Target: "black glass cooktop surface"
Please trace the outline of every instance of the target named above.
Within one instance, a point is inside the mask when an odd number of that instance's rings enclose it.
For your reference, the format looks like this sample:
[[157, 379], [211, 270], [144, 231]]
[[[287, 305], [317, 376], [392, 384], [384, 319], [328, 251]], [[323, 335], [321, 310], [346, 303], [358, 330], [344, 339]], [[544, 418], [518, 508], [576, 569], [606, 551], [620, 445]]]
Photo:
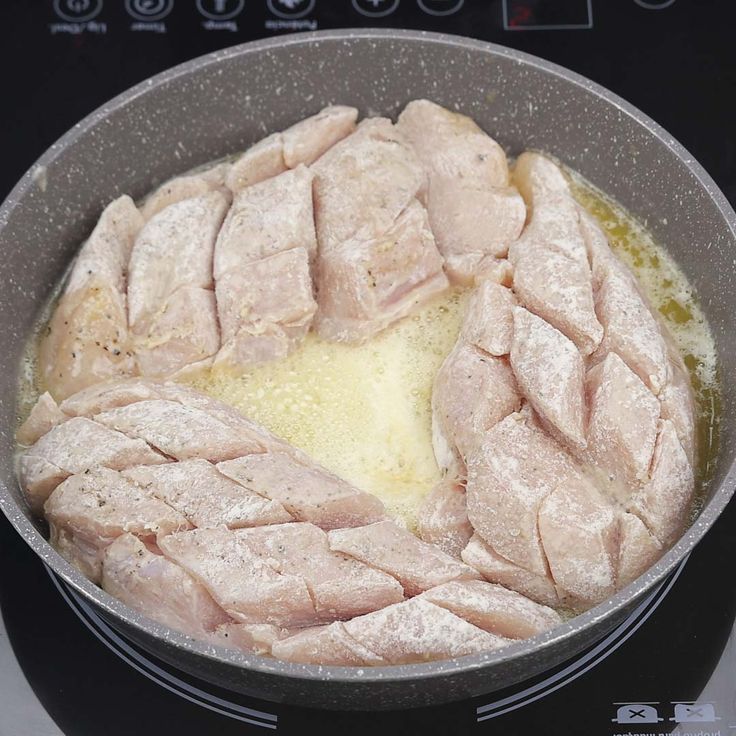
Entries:
[[[486, 697], [442, 707], [386, 713], [330, 713], [239, 698], [170, 669], [118, 637], [78, 599], [51, 576], [2, 518], [0, 527], [0, 736], [118, 736], [143, 733], [189, 734], [300, 733], [317, 728], [324, 734], [412, 733], [439, 734], [470, 733], [604, 735], [680, 733], [702, 736], [736, 734], [736, 587], [731, 567], [736, 556], [736, 508], [733, 503], [689, 559], [618, 629], [586, 653], [533, 680]], [[244, 41], [292, 31], [364, 26], [420, 28], [470, 36], [522, 49], [574, 69], [622, 95], [662, 124], [689, 149], [736, 204], [736, 46], [733, 42], [736, 7], [730, 0], [5, 0], [0, 6], [0, 72], [3, 92], [0, 121], [0, 195], [4, 196], [44, 149], [82, 117], [111, 97], [156, 72], [209, 51]]]

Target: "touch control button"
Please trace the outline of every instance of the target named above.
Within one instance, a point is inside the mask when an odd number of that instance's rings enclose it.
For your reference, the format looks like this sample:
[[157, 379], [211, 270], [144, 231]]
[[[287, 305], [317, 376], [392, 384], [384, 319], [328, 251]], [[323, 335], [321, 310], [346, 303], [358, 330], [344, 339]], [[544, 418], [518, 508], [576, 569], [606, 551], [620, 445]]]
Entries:
[[399, 7], [399, 0], [352, 0], [353, 7], [362, 15], [373, 18], [384, 17], [394, 12]]
[[218, 21], [223, 21], [232, 19], [242, 12], [245, 5], [245, 0], [196, 0], [196, 4], [197, 8], [202, 15], [211, 20]]
[[56, 13], [62, 19], [70, 22], [79, 23], [86, 22], [92, 20], [101, 12], [103, 5], [103, 0], [54, 0], [53, 6]]
[[461, 9], [465, 0], [418, 0], [418, 5], [425, 13], [436, 16], [447, 16], [455, 13]]
[[145, 22], [159, 21], [166, 17], [173, 10], [174, 0], [125, 0], [125, 6], [128, 13], [137, 20]]
[[270, 11], [278, 17], [286, 19], [295, 19], [303, 17], [310, 13], [314, 8], [315, 4], [315, 0], [267, 0], [267, 4]]

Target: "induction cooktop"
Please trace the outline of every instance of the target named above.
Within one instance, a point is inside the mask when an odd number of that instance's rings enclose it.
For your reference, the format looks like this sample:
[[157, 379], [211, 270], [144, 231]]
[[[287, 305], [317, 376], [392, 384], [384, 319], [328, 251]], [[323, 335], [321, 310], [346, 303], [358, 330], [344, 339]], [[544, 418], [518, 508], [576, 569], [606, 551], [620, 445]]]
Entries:
[[[731, 572], [736, 556], [736, 506], [732, 503], [696, 550], [611, 634], [569, 662], [507, 690], [449, 705], [398, 712], [328, 712], [265, 702], [229, 693], [177, 671], [120, 637], [37, 559], [3, 517], [0, 528], [0, 736], [119, 736], [146, 733], [189, 735], [317, 732], [331, 734], [565, 734], [584, 736], [675, 733], [695, 736], [736, 735], [736, 576]], [[736, 46], [733, 42], [736, 6], [731, 0], [5, 0], [0, 5], [0, 75], [3, 91], [0, 124], [0, 196], [4, 196], [44, 149], [82, 117], [119, 92], [161, 70], [204, 53], [249, 40], [297, 31], [347, 27], [402, 27], [461, 34], [521, 49], [571, 68], [623, 96], [669, 130], [701, 162], [736, 206]]]

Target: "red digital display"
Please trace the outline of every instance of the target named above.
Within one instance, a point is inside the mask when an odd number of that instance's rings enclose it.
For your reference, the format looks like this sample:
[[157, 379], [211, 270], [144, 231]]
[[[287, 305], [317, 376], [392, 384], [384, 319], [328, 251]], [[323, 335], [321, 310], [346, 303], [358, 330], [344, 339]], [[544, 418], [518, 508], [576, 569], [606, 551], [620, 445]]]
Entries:
[[592, 28], [593, 22], [591, 0], [504, 0], [504, 27], [508, 30], [548, 30], [587, 29]]

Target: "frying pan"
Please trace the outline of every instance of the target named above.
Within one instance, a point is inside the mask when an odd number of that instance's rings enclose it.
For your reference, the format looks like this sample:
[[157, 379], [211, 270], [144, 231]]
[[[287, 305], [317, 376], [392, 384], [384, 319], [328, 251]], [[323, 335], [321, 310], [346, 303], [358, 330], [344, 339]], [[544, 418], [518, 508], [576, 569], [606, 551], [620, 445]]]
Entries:
[[[355, 30], [296, 35], [241, 45], [188, 62], [138, 85], [90, 115], [54, 144], [18, 183], [0, 210], [0, 507], [28, 544], [56, 574], [81, 594], [114, 629], [170, 664], [231, 690], [272, 700], [328, 708], [400, 708], [439, 703], [489, 692], [526, 679], [580, 652], [614, 628], [698, 543], [734, 493], [736, 442], [733, 404], [736, 397], [736, 289], [736, 215], [707, 173], [668, 133], [632, 106], [594, 83], [550, 63], [513, 50], [458, 37], [394, 30]], [[364, 669], [299, 665], [227, 650], [199, 642], [145, 618], [90, 583], [53, 550], [23, 500], [13, 470], [14, 433], [17, 422], [17, 389], [23, 349], [45, 300], [105, 205], [123, 192], [139, 198], [166, 178], [245, 147], [272, 131], [279, 130], [333, 102], [355, 105], [365, 114], [395, 116], [410, 99], [425, 97], [469, 114], [513, 155], [529, 147], [547, 151], [578, 171], [633, 212], [677, 260], [697, 290], [717, 341], [724, 392], [720, 457], [700, 515], [676, 545], [644, 575], [605, 602], [549, 632], [496, 651], [440, 662]]]

